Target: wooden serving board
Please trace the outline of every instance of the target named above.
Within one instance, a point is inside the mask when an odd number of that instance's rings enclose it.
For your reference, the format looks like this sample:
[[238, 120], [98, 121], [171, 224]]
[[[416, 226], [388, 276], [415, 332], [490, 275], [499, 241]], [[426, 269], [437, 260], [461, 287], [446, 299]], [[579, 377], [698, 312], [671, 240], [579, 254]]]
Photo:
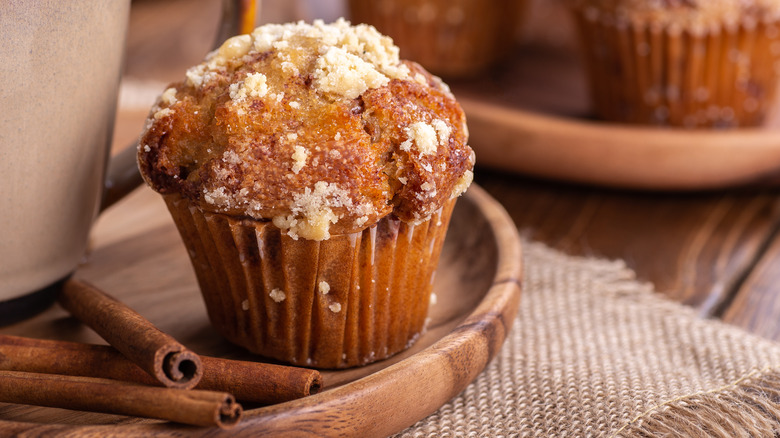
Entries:
[[[381, 437], [400, 431], [432, 413], [467, 386], [499, 350], [515, 317], [520, 297], [521, 253], [517, 230], [503, 208], [475, 184], [457, 203], [433, 288], [438, 300], [431, 309], [429, 329], [410, 350], [379, 363], [356, 369], [323, 372], [324, 391], [310, 397], [272, 406], [245, 406], [245, 417], [237, 427], [226, 431], [185, 426], [154, 420], [0, 403], [0, 434], [91, 436], [215, 436], [223, 434], [233, 436], [342, 436]], [[144, 186], [108, 210], [99, 219], [94, 230], [90, 254], [76, 275], [112, 294], [197, 353], [244, 360], [263, 360], [227, 343], [211, 329], [185, 249], [160, 197]], [[50, 339], [105, 343], [93, 332], [56, 305], [35, 318], [0, 329], [0, 333]]]

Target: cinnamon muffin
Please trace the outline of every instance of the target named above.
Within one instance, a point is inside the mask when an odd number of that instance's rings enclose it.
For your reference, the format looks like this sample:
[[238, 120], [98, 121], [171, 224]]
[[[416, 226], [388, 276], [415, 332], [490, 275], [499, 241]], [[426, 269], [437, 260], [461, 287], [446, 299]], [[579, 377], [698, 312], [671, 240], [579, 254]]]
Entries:
[[778, 21], [780, 17], [780, 0], [573, 0], [571, 4], [580, 32], [583, 51], [588, 69], [592, 100], [597, 114], [603, 119], [624, 122], [691, 127], [736, 127], [761, 125], [774, 101], [780, 52]]
[[450, 78], [475, 76], [501, 63], [515, 46], [516, 38], [525, 10], [527, 0], [349, 0], [350, 17], [352, 21], [370, 24], [391, 37], [401, 50], [401, 55], [420, 64], [433, 73]]
[[468, 144], [464, 113], [445, 84], [415, 63], [399, 60], [397, 47], [371, 27], [340, 20], [331, 24], [320, 22], [260, 26], [252, 34], [233, 37], [164, 91], [151, 111], [139, 145], [138, 165], [147, 183], [164, 198], [189, 251], [212, 325], [227, 339], [254, 352], [294, 364], [328, 368], [357, 366], [386, 358], [408, 347], [423, 332], [435, 270], [454, 201], [471, 184], [474, 155]]

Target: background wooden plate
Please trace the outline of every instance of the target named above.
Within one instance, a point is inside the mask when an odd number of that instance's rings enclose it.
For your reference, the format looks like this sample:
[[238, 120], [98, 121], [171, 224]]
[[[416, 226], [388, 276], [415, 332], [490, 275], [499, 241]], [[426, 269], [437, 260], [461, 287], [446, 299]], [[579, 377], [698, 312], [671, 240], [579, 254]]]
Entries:
[[[516, 228], [502, 207], [475, 184], [456, 205], [433, 290], [438, 298], [431, 311], [429, 329], [411, 349], [386, 361], [356, 369], [323, 372], [325, 390], [314, 396], [268, 407], [246, 406], [245, 418], [236, 428], [226, 431], [190, 427], [152, 420], [0, 403], [0, 433], [33, 436], [68, 433], [72, 436], [158, 436], [205, 435], [255, 436], [259, 433], [282, 436], [344, 436], [379, 437], [395, 433], [432, 413], [472, 381], [499, 350], [514, 320], [520, 297], [521, 253]], [[102, 215], [93, 234], [93, 250], [78, 275], [112, 294], [198, 353], [233, 358], [259, 360], [222, 340], [210, 327], [185, 250], [160, 197], [143, 187]], [[85, 342], [103, 343], [96, 335], [56, 306], [33, 319], [0, 329], [0, 333]]]
[[478, 164], [544, 178], [620, 188], [659, 190], [688, 190], [711, 189], [754, 184], [776, 184], [780, 175], [780, 131], [775, 110], [764, 128], [728, 130], [690, 130], [617, 124], [594, 120], [590, 114], [584, 74], [578, 53], [570, 48], [527, 46], [519, 48], [509, 61], [488, 75], [471, 80], [448, 81], [467, 114], [471, 144], [478, 156]]

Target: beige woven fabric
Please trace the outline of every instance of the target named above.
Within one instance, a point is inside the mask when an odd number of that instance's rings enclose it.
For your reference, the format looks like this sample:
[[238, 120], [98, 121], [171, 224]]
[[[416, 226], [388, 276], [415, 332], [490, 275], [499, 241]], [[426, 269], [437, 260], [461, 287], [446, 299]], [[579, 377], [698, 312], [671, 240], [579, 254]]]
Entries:
[[523, 293], [518, 318], [501, 352], [465, 391], [427, 418], [398, 435], [402, 437], [565, 437], [661, 436], [773, 436], [780, 428], [780, 346], [719, 322], [699, 318], [692, 310], [655, 294], [650, 285], [640, 283], [623, 262], [570, 257], [537, 243], [524, 243], [525, 270]]

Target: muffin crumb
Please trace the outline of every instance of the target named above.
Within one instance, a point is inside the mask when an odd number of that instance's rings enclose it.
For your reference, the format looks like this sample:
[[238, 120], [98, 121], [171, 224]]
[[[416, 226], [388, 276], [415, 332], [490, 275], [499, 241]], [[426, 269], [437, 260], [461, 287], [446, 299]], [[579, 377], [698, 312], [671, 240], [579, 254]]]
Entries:
[[321, 281], [318, 285], [319, 292], [324, 295], [328, 294], [330, 290], [330, 284], [325, 281]]
[[459, 196], [466, 191], [467, 188], [469, 187], [473, 180], [473, 171], [466, 171], [456, 183], [452, 193], [451, 198], [455, 198]]
[[437, 133], [438, 137], [438, 143], [441, 145], [446, 145], [449, 141], [452, 132], [452, 128], [444, 121], [440, 119], [436, 119], [432, 121], [432, 125], [435, 129]]
[[274, 288], [269, 294], [269, 295], [276, 303], [280, 303], [286, 299], [286, 295], [285, 292], [277, 288]]
[[248, 53], [252, 46], [252, 40], [250, 35], [239, 35], [227, 39], [217, 50], [212, 57], [210, 66], [212, 69], [218, 66], [224, 65], [231, 60], [232, 60], [242, 57]]
[[160, 97], [160, 101], [165, 104], [169, 106], [174, 105], [177, 101], [176, 95], [177, 89], [173, 87], [169, 87], [164, 91]]
[[357, 98], [368, 89], [381, 87], [387, 84], [390, 79], [378, 71], [369, 63], [341, 48], [331, 47], [326, 53], [317, 60], [314, 75], [317, 88], [325, 92], [332, 93], [351, 99]]
[[305, 148], [301, 146], [295, 146], [293, 156], [292, 154], [293, 164], [292, 169], [293, 173], [298, 174], [302, 168], [306, 165], [306, 162], [309, 156], [309, 151]]
[[338, 313], [340, 312], [342, 307], [340, 303], [332, 303], [331, 305], [330, 303], [329, 309], [334, 313]]
[[418, 152], [422, 155], [428, 155], [436, 152], [438, 143], [435, 129], [431, 126], [423, 122], [417, 122], [412, 124], [404, 131], [409, 138], [400, 145], [400, 149], [407, 152], [410, 152], [412, 148], [412, 144], [416, 144]]
[[230, 92], [230, 96], [232, 100], [237, 101], [244, 100], [250, 97], [260, 98], [265, 96], [268, 92], [268, 88], [267, 79], [265, 75], [261, 73], [251, 73], [245, 77], [243, 82], [232, 83], [229, 88]]
[[167, 116], [171, 116], [174, 112], [172, 109], [168, 108], [164, 108], [159, 110], [154, 113], [153, 117], [155, 120], [159, 120]]
[[348, 192], [336, 184], [319, 181], [314, 186], [314, 191], [307, 186], [303, 193], [294, 195], [291, 209], [292, 215], [273, 217], [274, 224], [283, 229], [287, 230], [288, 235], [294, 238], [301, 237], [313, 240], [323, 240], [330, 237], [329, 228], [331, 223], [338, 223], [339, 217], [334, 213], [333, 208], [345, 207], [352, 208], [352, 202]]

